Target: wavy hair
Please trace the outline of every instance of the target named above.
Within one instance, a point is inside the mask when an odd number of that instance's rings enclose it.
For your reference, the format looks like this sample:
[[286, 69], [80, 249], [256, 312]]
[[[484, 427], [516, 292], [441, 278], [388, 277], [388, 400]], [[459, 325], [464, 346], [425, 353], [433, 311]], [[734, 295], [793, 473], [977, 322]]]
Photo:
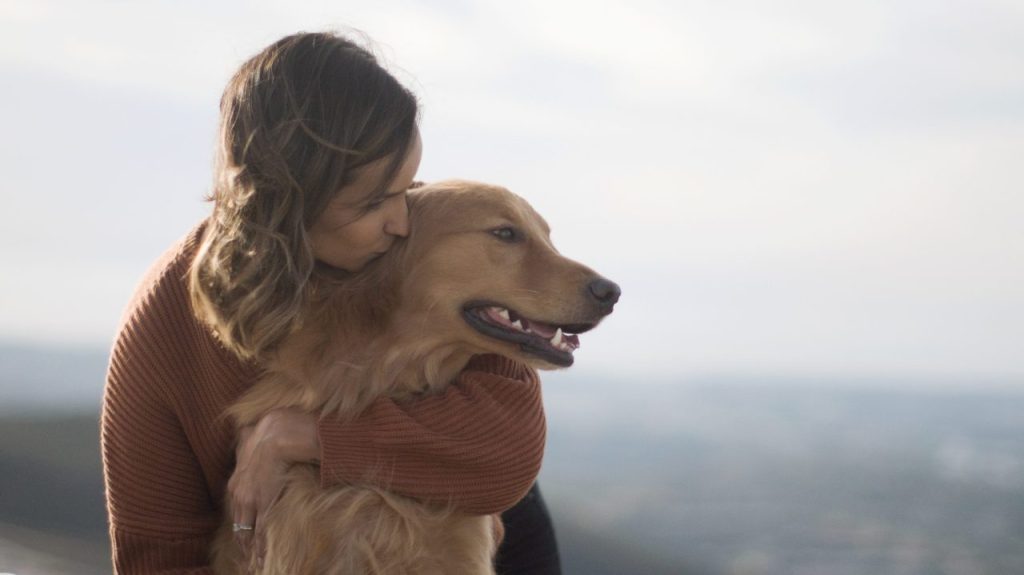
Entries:
[[190, 271], [189, 290], [195, 314], [213, 327], [218, 339], [241, 358], [259, 360], [299, 324], [309, 281], [316, 264], [307, 232], [329, 203], [355, 176], [356, 169], [386, 158], [388, 167], [376, 193], [367, 204], [382, 196], [397, 173], [414, 137], [418, 112], [417, 98], [384, 69], [368, 49], [333, 33], [301, 33], [282, 38], [245, 62], [229, 81], [220, 103], [220, 124], [211, 200], [215, 203]]

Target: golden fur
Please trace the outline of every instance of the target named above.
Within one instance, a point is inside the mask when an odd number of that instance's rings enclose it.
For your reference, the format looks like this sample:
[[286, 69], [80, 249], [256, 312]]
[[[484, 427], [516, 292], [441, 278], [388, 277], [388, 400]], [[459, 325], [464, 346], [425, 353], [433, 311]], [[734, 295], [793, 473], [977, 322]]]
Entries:
[[[590, 269], [560, 255], [550, 242], [548, 225], [524, 200], [505, 189], [473, 182], [449, 181], [420, 188], [409, 194], [411, 235], [354, 278], [335, 280], [321, 276], [312, 281], [300, 327], [287, 337], [266, 365], [266, 375], [228, 411], [238, 427], [252, 424], [273, 408], [294, 407], [328, 416], [353, 418], [375, 400], [385, 395], [404, 402], [444, 389], [476, 354], [496, 353], [545, 369], [560, 366], [514, 343], [488, 336], [470, 326], [462, 313], [469, 302], [496, 302], [526, 317], [558, 325], [592, 327], [611, 310], [588, 301], [588, 284], [600, 277]], [[321, 490], [317, 467], [298, 465], [292, 469], [283, 497], [260, 518], [266, 528], [267, 548], [262, 574], [491, 574], [499, 527], [492, 516], [473, 516], [392, 494], [377, 486], [353, 485]], [[214, 566], [218, 573], [244, 573], [245, 569], [227, 519], [214, 544]], [[511, 227], [520, 235], [512, 242], [494, 231]]]

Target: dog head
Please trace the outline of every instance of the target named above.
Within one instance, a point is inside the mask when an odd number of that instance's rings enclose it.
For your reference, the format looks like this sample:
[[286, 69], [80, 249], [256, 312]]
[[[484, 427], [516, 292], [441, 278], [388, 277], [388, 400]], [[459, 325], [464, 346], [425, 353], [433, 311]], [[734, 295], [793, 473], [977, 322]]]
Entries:
[[612, 312], [621, 292], [618, 286], [587, 267], [561, 255], [552, 244], [548, 224], [525, 200], [501, 187], [466, 181], [446, 181], [418, 188], [409, 194], [411, 234], [401, 250], [403, 275], [399, 308], [391, 324], [416, 337], [430, 339], [435, 346], [456, 345], [470, 348], [476, 353], [494, 353], [511, 357], [543, 369], [566, 367], [573, 363], [573, 353], [579, 346], [579, 334], [591, 329]]

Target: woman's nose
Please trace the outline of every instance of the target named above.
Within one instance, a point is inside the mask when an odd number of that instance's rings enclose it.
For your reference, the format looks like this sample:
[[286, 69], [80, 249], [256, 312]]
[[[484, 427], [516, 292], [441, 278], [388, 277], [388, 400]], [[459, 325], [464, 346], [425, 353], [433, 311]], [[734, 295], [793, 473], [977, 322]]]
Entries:
[[385, 232], [391, 235], [402, 237], [407, 237], [409, 230], [409, 214], [408, 205], [404, 198], [400, 201], [394, 202], [395, 206], [391, 211], [386, 219], [384, 228]]

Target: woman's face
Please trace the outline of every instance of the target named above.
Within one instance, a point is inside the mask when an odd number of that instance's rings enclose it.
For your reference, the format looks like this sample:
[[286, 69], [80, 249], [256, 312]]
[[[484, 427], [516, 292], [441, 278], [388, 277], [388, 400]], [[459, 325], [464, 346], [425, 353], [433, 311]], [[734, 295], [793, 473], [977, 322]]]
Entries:
[[392, 183], [387, 195], [373, 200], [369, 199], [377, 189], [388, 167], [389, 157], [376, 161], [360, 169], [355, 180], [344, 188], [329, 204], [310, 229], [309, 234], [315, 258], [324, 264], [351, 272], [359, 271], [368, 263], [388, 250], [397, 237], [405, 237], [408, 233], [408, 209], [406, 201], [406, 191], [412, 184], [420, 163], [422, 152], [422, 143], [417, 129], [404, 160]]

